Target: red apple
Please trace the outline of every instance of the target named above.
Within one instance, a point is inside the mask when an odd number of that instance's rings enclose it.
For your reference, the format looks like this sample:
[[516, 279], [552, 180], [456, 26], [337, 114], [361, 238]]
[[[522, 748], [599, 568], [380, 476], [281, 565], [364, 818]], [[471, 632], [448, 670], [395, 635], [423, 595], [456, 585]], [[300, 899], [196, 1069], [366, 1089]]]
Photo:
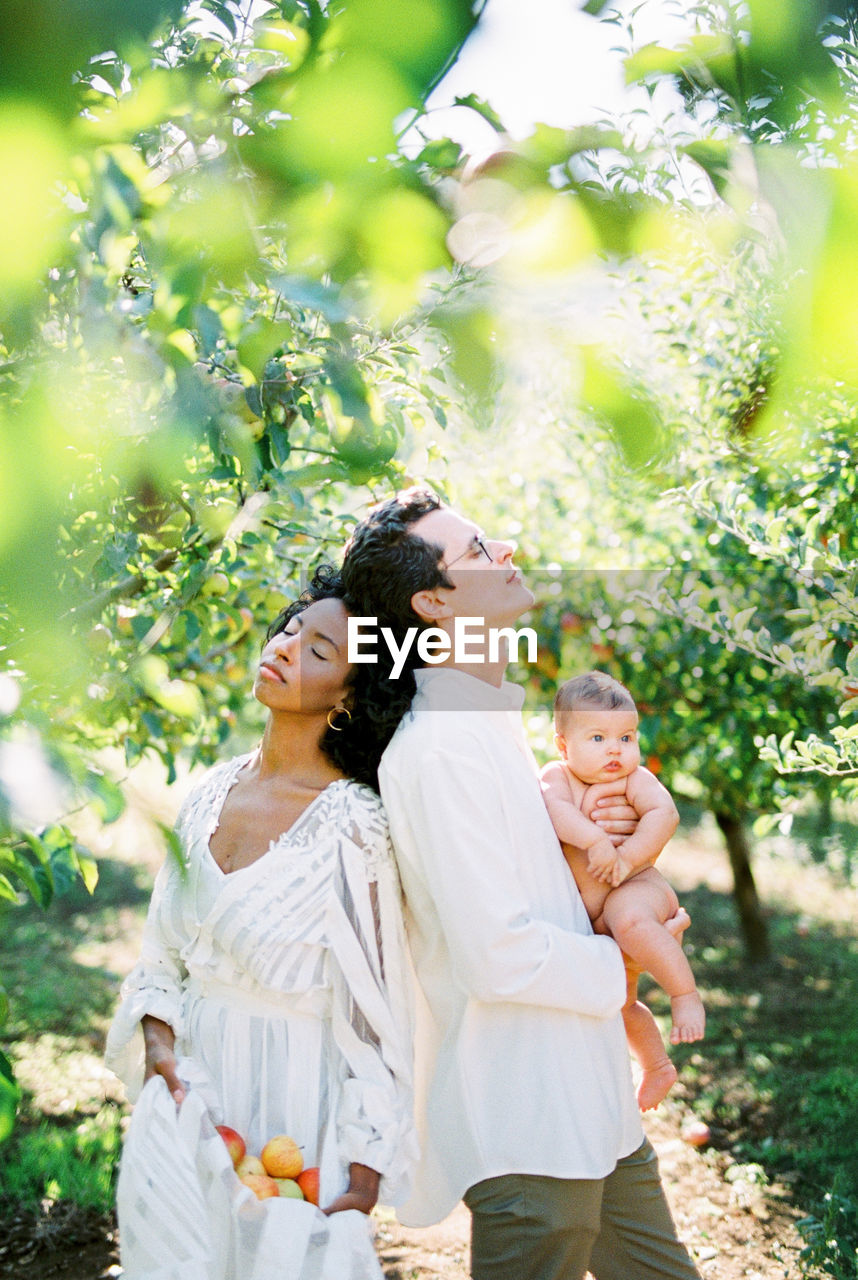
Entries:
[[316, 1206], [319, 1206], [319, 1167], [309, 1167], [302, 1171], [295, 1180], [302, 1192], [305, 1200]]
[[279, 1189], [275, 1180], [266, 1174], [248, 1173], [240, 1177], [240, 1181], [252, 1190], [256, 1196], [260, 1200], [279, 1196]]
[[711, 1136], [711, 1132], [708, 1125], [704, 1122], [699, 1120], [691, 1120], [682, 1125], [681, 1131], [681, 1137], [687, 1143], [695, 1147], [700, 1147], [706, 1145], [710, 1140]]
[[261, 1153], [261, 1159], [265, 1170], [271, 1177], [288, 1178], [295, 1178], [301, 1171], [303, 1167], [303, 1159], [300, 1149], [295, 1141], [287, 1135], [282, 1134], [272, 1137], [265, 1145]]
[[242, 1161], [246, 1154], [246, 1144], [240, 1134], [232, 1128], [225, 1125], [220, 1125], [215, 1127], [224, 1141], [235, 1168]]

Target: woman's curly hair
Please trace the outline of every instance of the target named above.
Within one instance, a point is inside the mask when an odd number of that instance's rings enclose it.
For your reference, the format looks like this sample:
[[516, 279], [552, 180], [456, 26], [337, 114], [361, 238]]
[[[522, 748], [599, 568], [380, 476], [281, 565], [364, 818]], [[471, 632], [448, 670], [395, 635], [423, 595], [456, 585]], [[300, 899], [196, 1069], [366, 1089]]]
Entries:
[[[413, 689], [406, 690], [393, 680], [388, 680], [385, 664], [365, 663], [353, 664], [346, 683], [351, 692], [349, 709], [352, 718], [344, 717], [336, 729], [326, 728], [320, 744], [324, 753], [346, 776], [368, 785], [378, 793], [378, 768], [382, 754], [400, 721], [410, 705]], [[345, 594], [341, 576], [332, 565], [323, 565], [315, 573], [298, 598], [283, 609], [268, 629], [266, 641], [285, 630], [291, 619], [319, 600], [333, 598], [342, 600]]]

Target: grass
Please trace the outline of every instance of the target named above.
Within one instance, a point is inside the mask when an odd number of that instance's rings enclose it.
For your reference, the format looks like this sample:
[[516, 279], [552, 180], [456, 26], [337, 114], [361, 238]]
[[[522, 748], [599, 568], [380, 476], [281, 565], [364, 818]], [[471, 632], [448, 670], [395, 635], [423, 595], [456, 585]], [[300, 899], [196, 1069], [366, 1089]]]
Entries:
[[70, 1124], [60, 1124], [55, 1119], [44, 1120], [33, 1126], [23, 1125], [10, 1141], [9, 1157], [0, 1168], [0, 1198], [11, 1204], [33, 1209], [46, 1202], [71, 1201], [80, 1207], [106, 1213], [112, 1208], [115, 1192], [115, 1171], [121, 1143], [121, 1114], [116, 1106], [104, 1106], [96, 1114]]
[[[858, 959], [851, 857], [834, 858], [839, 870], [824, 869], [809, 848], [793, 838], [757, 861], [764, 869], [772, 957], [765, 963], [750, 966], [745, 960], [731, 900], [703, 883], [680, 894], [693, 919], [692, 965], [707, 1008], [707, 1037], [701, 1045], [679, 1046], [673, 1053], [692, 1107], [710, 1126], [714, 1142], [745, 1166], [758, 1166], [766, 1178], [787, 1185], [805, 1216], [799, 1225], [807, 1244], [803, 1260], [807, 1274], [858, 1280]], [[655, 989], [646, 996], [656, 1013], [669, 1014], [665, 996]]]
[[[661, 860], [693, 917], [691, 960], [708, 1010], [706, 1041], [672, 1051], [681, 1072], [682, 1101], [710, 1125], [714, 1146], [730, 1153], [743, 1179], [782, 1185], [802, 1216], [805, 1276], [858, 1280], [858, 939], [854, 930], [853, 831], [829, 834], [821, 847], [812, 821], [813, 845], [801, 840], [802, 831], [761, 844], [755, 865], [771, 931], [772, 957], [756, 967], [746, 963], [725, 875], [726, 859], [712, 824], [686, 813], [682, 838]], [[19, 1122], [0, 1159], [0, 1206], [71, 1202], [101, 1211], [110, 1210], [124, 1111], [112, 1078], [101, 1066], [103, 1038], [121, 976], [132, 965], [152, 870], [105, 856], [100, 861], [101, 881], [92, 900], [78, 887], [56, 902], [46, 916], [31, 907], [8, 911], [0, 922], [0, 974], [9, 991], [12, 1009], [0, 1043], [13, 1060], [24, 1093]], [[657, 989], [645, 996], [665, 1026], [670, 1018], [667, 1001]], [[818, 862], [820, 847], [829, 855], [826, 866]]]
[[99, 885], [93, 898], [77, 885], [43, 913], [32, 905], [4, 911], [0, 919], [0, 977], [9, 995], [9, 1014], [0, 1043], [11, 1059], [22, 1092], [17, 1127], [3, 1147], [0, 1162], [0, 1201], [7, 1211], [69, 1201], [82, 1208], [107, 1213], [112, 1209], [124, 1111], [113, 1079], [102, 1065], [103, 1038], [115, 1001], [120, 974], [98, 961], [122, 944], [122, 935], [145, 909], [150, 886], [148, 875], [120, 862], [101, 859]]

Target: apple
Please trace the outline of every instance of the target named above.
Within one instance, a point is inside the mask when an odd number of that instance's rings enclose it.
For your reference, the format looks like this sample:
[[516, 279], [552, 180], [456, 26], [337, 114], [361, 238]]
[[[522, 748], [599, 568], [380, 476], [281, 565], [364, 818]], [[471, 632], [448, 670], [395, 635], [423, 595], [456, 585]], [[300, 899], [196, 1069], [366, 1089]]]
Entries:
[[241, 1177], [248, 1175], [266, 1175], [266, 1170], [260, 1158], [252, 1155], [246, 1155], [235, 1167], [237, 1174]]
[[246, 1155], [246, 1145], [240, 1134], [232, 1128], [225, 1125], [220, 1125], [215, 1127], [225, 1143], [234, 1167], [237, 1167]]
[[319, 1167], [309, 1167], [302, 1171], [295, 1180], [301, 1191], [305, 1200], [317, 1206], [319, 1205]]
[[711, 1136], [711, 1132], [708, 1125], [704, 1122], [699, 1120], [692, 1120], [685, 1123], [681, 1129], [681, 1136], [684, 1141], [690, 1145], [696, 1147], [700, 1147], [706, 1145], [710, 1140]]
[[297, 1180], [286, 1178], [275, 1178], [274, 1180], [277, 1185], [279, 1196], [285, 1198], [305, 1199], [303, 1191]]
[[199, 593], [206, 597], [213, 597], [226, 595], [230, 588], [230, 581], [227, 575], [221, 571], [215, 571], [208, 576], [204, 581]]
[[301, 1171], [303, 1167], [303, 1159], [300, 1149], [293, 1139], [287, 1135], [281, 1134], [273, 1137], [266, 1143], [261, 1152], [261, 1158], [265, 1171], [273, 1177], [288, 1178], [295, 1178]]
[[560, 622], [560, 626], [563, 631], [572, 634], [582, 634], [584, 627], [583, 619], [578, 615], [570, 612], [565, 612], [561, 617]]
[[247, 1173], [240, 1177], [241, 1182], [252, 1190], [258, 1199], [262, 1200], [279, 1196], [280, 1192], [276, 1180], [265, 1174]]

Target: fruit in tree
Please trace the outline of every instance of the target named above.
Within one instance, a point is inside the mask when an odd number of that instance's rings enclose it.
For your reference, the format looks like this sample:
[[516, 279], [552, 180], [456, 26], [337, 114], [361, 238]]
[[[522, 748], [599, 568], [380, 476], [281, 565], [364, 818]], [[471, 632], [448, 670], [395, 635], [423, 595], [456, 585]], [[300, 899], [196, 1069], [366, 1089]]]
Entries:
[[305, 1200], [317, 1206], [319, 1205], [319, 1167], [308, 1167], [301, 1172], [295, 1180], [302, 1192]]
[[240, 1134], [231, 1127], [219, 1124], [216, 1128], [224, 1142], [234, 1166], [238, 1165], [244, 1158], [246, 1154], [246, 1144]]
[[265, 1171], [273, 1177], [286, 1178], [295, 1178], [301, 1171], [303, 1167], [303, 1159], [300, 1149], [293, 1139], [287, 1135], [281, 1134], [273, 1137], [266, 1143], [261, 1152], [261, 1158]]
[[279, 1197], [285, 1198], [306, 1199], [299, 1184], [295, 1179], [283, 1178], [277, 1178], [273, 1180], [277, 1183]]
[[252, 1190], [259, 1200], [280, 1196], [279, 1190], [276, 1181], [265, 1173], [260, 1174], [248, 1173], [240, 1177], [240, 1181]]
[[200, 591], [201, 595], [208, 597], [221, 596], [226, 595], [230, 588], [230, 581], [227, 575], [221, 571], [215, 571], [208, 576], [204, 581]]
[[573, 635], [577, 635], [582, 633], [584, 629], [584, 621], [579, 615], [569, 612], [565, 612], [561, 617], [560, 622], [560, 626], [563, 631]]
[[259, 1157], [251, 1155], [246, 1155], [236, 1166], [236, 1171], [241, 1179], [247, 1175], [261, 1175], [266, 1174], [266, 1169]]

